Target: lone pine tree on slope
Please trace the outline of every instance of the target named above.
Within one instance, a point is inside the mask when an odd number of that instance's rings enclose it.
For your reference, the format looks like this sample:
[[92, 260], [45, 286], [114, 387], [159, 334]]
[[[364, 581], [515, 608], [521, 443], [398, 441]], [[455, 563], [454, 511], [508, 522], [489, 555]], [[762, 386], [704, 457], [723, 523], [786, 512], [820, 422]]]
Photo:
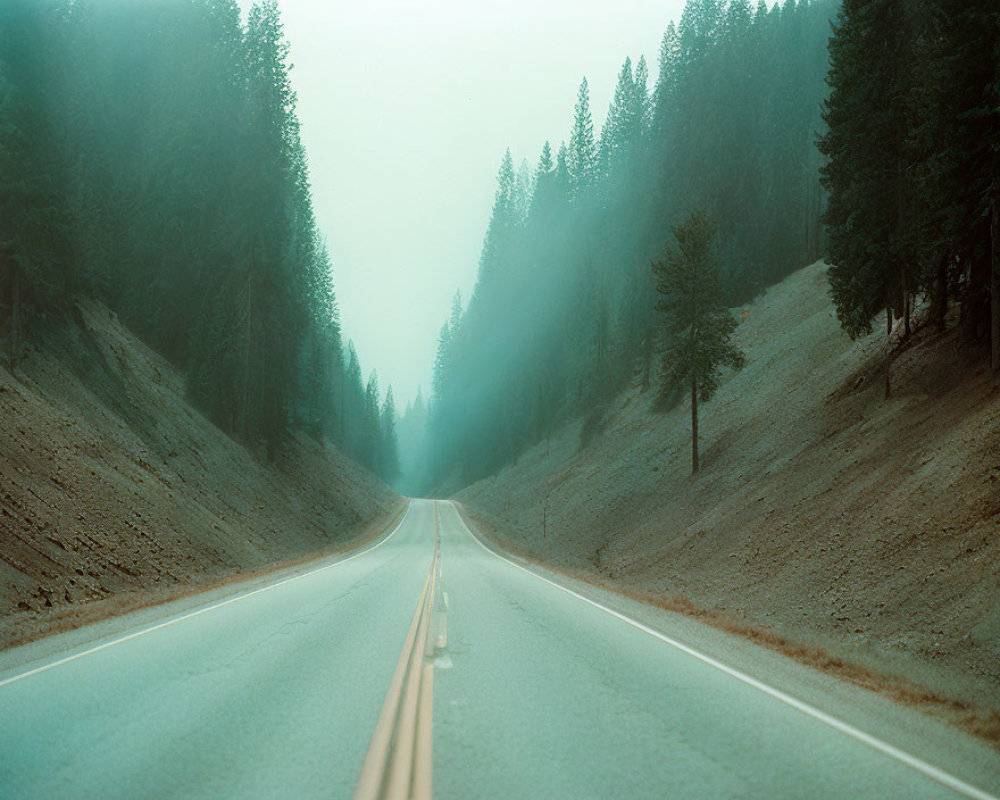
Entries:
[[737, 323], [724, 305], [718, 263], [712, 251], [712, 242], [717, 228], [704, 212], [693, 212], [684, 223], [672, 229], [679, 246], [668, 250], [665, 261], [651, 263], [657, 282], [657, 290], [661, 297], [657, 307], [663, 314], [665, 335], [661, 370], [662, 394], [671, 394], [684, 385], [690, 385], [692, 420], [692, 473], [699, 471], [698, 426], [698, 402], [710, 400], [717, 388], [720, 370], [724, 364], [739, 370], [744, 364], [744, 355], [730, 340]]

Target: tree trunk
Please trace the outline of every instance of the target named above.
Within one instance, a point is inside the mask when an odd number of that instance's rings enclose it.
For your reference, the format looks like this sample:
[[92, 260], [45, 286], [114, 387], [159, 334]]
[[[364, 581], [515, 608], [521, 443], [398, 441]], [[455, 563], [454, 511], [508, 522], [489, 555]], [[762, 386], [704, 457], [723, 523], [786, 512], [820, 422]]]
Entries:
[[995, 200], [992, 205], [991, 234], [991, 279], [990, 284], [991, 306], [991, 366], [994, 373], [1000, 372], [1000, 211]]
[[904, 327], [905, 337], [908, 341], [911, 335], [911, 297], [907, 291], [904, 295]]
[[891, 338], [893, 317], [891, 307], [887, 306], [886, 310], [887, 320], [887, 350], [885, 363], [884, 382], [884, 396], [887, 401], [891, 396], [891, 374], [892, 352], [892, 342]]
[[815, 246], [814, 261], [819, 260], [823, 252], [823, 244], [822, 240], [823, 232], [822, 218], [823, 210], [823, 187], [821, 182], [817, 181], [817, 197], [815, 223], [815, 235], [814, 242]]
[[20, 291], [20, 269], [17, 265], [12, 268], [11, 285], [11, 320], [10, 343], [10, 366], [11, 372], [15, 371], [19, 364], [20, 338], [20, 306], [21, 302]]
[[806, 180], [804, 193], [805, 197], [804, 208], [805, 248], [804, 248], [807, 262], [811, 260], [810, 258], [812, 250], [811, 232], [812, 226], [812, 206], [811, 199], [812, 195], [807, 176]]
[[251, 270], [248, 274], [248, 288], [246, 338], [245, 348], [244, 381], [241, 409], [241, 431], [245, 443], [250, 444], [249, 406], [251, 377], [251, 362], [252, 348], [251, 344], [253, 320], [253, 283]]
[[991, 275], [990, 254], [980, 255], [971, 259], [968, 265], [966, 287], [963, 297], [963, 334], [967, 342], [980, 342], [990, 334], [989, 317], [990, 313]]
[[698, 473], [699, 469], [698, 425], [698, 406], [697, 381], [692, 378], [691, 389], [692, 429], [692, 474]]
[[902, 294], [903, 294], [904, 332], [904, 339], [909, 340], [911, 334], [910, 313], [911, 300], [906, 269], [905, 269], [902, 276], [903, 289]]
[[641, 393], [645, 393], [650, 388], [651, 366], [651, 344], [652, 332], [647, 332], [640, 345], [640, 350], [642, 362], [641, 381], [640, 389]]
[[942, 256], [938, 266], [935, 286], [937, 295], [935, 301], [937, 321], [937, 325], [939, 333], [945, 333], [948, 298], [947, 275], [947, 256]]

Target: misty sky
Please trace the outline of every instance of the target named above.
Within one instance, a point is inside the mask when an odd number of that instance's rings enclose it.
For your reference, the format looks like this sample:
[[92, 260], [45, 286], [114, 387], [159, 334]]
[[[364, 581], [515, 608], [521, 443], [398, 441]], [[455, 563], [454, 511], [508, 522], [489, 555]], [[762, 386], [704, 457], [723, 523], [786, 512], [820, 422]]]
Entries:
[[516, 163], [526, 156], [533, 168], [544, 141], [568, 139], [579, 80], [585, 74], [590, 82], [596, 134], [603, 121], [623, 58], [646, 56], [654, 82], [660, 41], [669, 20], [679, 18], [684, 0], [368, 0], [362, 1], [280, 0], [291, 56], [302, 134], [309, 158], [317, 219], [330, 247], [344, 331], [356, 344], [366, 373], [377, 368], [382, 389], [391, 383], [401, 409], [422, 384], [427, 396], [438, 333], [457, 288], [466, 299], [475, 282], [479, 254], [492, 203], [495, 174], [505, 147], [511, 146]]

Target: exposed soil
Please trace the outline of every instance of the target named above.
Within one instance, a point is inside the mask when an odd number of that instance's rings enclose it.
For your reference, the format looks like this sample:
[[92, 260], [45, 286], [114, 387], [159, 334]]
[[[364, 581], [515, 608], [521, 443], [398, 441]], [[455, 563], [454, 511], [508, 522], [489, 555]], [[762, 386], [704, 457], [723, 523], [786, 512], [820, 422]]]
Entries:
[[403, 501], [361, 467], [338, 452], [297, 437], [273, 465], [263, 464], [186, 403], [182, 378], [166, 361], [143, 345], [100, 304], [81, 301], [76, 310], [77, 319], [39, 347], [26, 348], [16, 376], [0, 368], [0, 648], [137, 607], [163, 601], [287, 563], [343, 549], [390, 521]]
[[891, 400], [884, 399], [885, 320], [872, 336], [853, 344], [840, 329], [828, 296], [823, 263], [798, 272], [751, 305], [736, 335], [748, 361], [701, 410], [702, 472], [690, 474], [690, 408], [687, 401], [662, 415], [650, 411], [653, 397], [634, 388], [623, 394], [609, 413], [602, 434], [582, 449], [579, 423], [521, 457], [516, 465], [457, 494], [504, 546], [560, 570], [658, 604], [698, 616], [856, 681], [938, 712], [981, 735], [1000, 742], [1000, 398], [982, 351], [962, 347], [954, 330], [941, 334], [927, 324], [902, 343], [896, 338]]

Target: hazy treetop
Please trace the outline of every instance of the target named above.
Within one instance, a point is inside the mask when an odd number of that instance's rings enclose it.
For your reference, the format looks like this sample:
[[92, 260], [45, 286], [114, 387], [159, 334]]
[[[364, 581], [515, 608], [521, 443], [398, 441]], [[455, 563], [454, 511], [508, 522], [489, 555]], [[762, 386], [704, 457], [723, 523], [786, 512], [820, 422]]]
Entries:
[[394, 386], [402, 404], [413, 397], [419, 383], [428, 391], [438, 332], [456, 288], [468, 297], [475, 280], [482, 240], [494, 198], [496, 166], [508, 145], [517, 164], [525, 157], [534, 165], [545, 140], [566, 140], [581, 77], [589, 79], [595, 128], [602, 124], [624, 58], [645, 55], [655, 73], [660, 40], [670, 20], [679, 18], [683, 0], [462, 0], [372, 0], [334, 4], [321, 0], [279, 0], [295, 68], [292, 73], [309, 158], [318, 224], [329, 240], [345, 334], [354, 339], [367, 367], [378, 369], [382, 384]]

